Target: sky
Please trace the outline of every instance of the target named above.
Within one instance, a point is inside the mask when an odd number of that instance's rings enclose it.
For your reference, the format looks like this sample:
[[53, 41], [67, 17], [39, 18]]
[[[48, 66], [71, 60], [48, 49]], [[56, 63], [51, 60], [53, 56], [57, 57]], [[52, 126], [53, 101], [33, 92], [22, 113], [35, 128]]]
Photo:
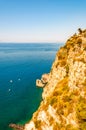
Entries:
[[86, 27], [86, 0], [0, 0], [0, 42], [9, 42], [13, 43], [20, 42], [18, 43], [24, 42], [29, 43], [33, 42], [46, 43], [46, 42], [53, 43], [64, 42], [72, 35], [76, 32], [77, 32], [77, 29], [80, 28], [85, 29]]

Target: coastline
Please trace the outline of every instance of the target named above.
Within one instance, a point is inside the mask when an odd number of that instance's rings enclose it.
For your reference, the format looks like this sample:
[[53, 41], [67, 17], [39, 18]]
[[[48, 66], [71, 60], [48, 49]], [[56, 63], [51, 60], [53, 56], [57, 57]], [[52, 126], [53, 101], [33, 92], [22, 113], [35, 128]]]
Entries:
[[[41, 75], [46, 72], [47, 73], [48, 73], [51, 67], [53, 60], [55, 56], [57, 48], [61, 45], [55, 44], [50, 44], [46, 45], [36, 44], [26, 44], [28, 45], [20, 44], [0, 44], [0, 82], [1, 89], [0, 94], [0, 104], [1, 102], [0, 109], [0, 130], [10, 130], [10, 128], [8, 127], [10, 123], [15, 123], [15, 124], [19, 122], [23, 124], [24, 124], [25, 120], [27, 122], [31, 117], [32, 115], [39, 105], [37, 102], [40, 103], [41, 100], [42, 90], [36, 87], [35, 82], [38, 77], [39, 79]], [[37, 107], [36, 105], [37, 103]]]
[[[25, 100], [27, 100], [26, 106], [25, 108], [24, 103], [22, 107], [21, 105], [22, 110], [21, 115], [19, 116], [22, 116], [17, 119], [21, 121], [14, 120], [9, 122], [11, 123], [20, 124], [22, 125], [28, 122], [28, 120], [30, 120], [32, 116], [32, 114], [36, 111], [40, 104], [42, 98], [40, 99], [38, 98], [42, 96], [42, 89], [37, 87], [36, 88], [35, 82], [38, 77], [39, 79], [41, 75], [46, 72], [47, 74], [50, 71], [51, 67], [52, 64], [56, 53], [56, 50], [60, 48], [58, 47], [61, 45], [57, 44], [51, 45], [52, 44], [44, 45], [46, 46], [39, 44], [41, 45], [37, 45], [36, 44], [34, 49], [32, 44], [30, 47], [32, 47], [30, 50], [29, 45], [29, 43], [25, 48], [22, 47], [23, 51], [24, 50], [26, 49], [25, 56], [24, 60], [20, 58], [19, 60], [23, 61], [19, 63], [21, 67], [21, 63], [23, 64], [22, 67], [23, 67], [22, 70], [23, 68], [22, 73], [23, 71], [25, 72], [23, 76], [25, 75], [25, 82], [23, 82], [24, 81], [21, 77], [21, 79], [18, 84], [22, 82], [22, 88], [22, 89], [26, 89], [22, 92], [22, 101]], [[16, 92], [21, 88], [21, 84], [18, 88], [16, 85]], [[38, 100], [39, 103], [36, 108], [34, 105], [35, 105]], [[19, 49], [17, 49], [17, 52], [19, 52], [21, 47], [19, 44]], [[24, 57], [24, 52], [23, 54], [21, 50], [21, 56], [23, 55]], [[13, 116], [15, 119], [18, 115], [18, 113], [16, 117], [15, 116], [15, 115]], [[27, 80], [27, 84], [25, 86], [25, 83]], [[31, 99], [31, 103], [29, 100], [30, 100], [30, 97], [32, 97]], [[19, 104], [21, 103], [18, 103], [18, 104], [13, 107], [15, 107]], [[15, 49], [14, 52], [12, 50], [13, 55], [15, 51]], [[12, 84], [11, 82], [11, 86], [14, 82], [14, 79]], [[8, 54], [11, 51], [11, 50], [9, 50]], [[10, 92], [11, 95], [12, 91], [12, 89]], [[37, 49], [35, 52], [34, 50], [37, 48]], [[22, 68], [20, 67], [19, 68], [18, 70]], [[30, 106], [31, 112], [29, 109]], [[41, 93], [39, 92], [41, 89]], [[31, 96], [29, 94], [30, 91]], [[10, 49], [12, 48], [12, 44], [11, 47]], [[34, 91], [31, 91], [33, 89]], [[16, 54], [17, 55], [20, 53]], [[40, 55], [40, 60], [39, 58]], [[19, 111], [18, 109], [17, 112]], [[25, 63], [24, 61], [25, 59]], [[31, 64], [32, 62], [32, 66]], [[15, 88], [14, 86], [13, 88]], [[31, 89], [29, 88], [33, 88]], [[36, 100], [37, 97], [37, 101]], [[28, 106], [28, 110], [27, 108]], [[33, 108], [35, 107], [35, 109]], [[18, 48], [18, 45], [17, 46]], [[40, 51], [41, 50], [43, 51]], [[35, 59], [37, 60], [34, 60]], [[26, 64], [27, 63], [29, 64]], [[24, 65], [24, 68], [23, 66]], [[31, 68], [33, 69], [30, 69]]]
[[[79, 33], [78, 34], [74, 34], [71, 38], [67, 40], [66, 44], [62, 47], [60, 48], [56, 55], [55, 61], [53, 63], [52, 68], [50, 72], [50, 79], [44, 88], [43, 91], [42, 95], [43, 101], [41, 102], [39, 107], [35, 113], [33, 113], [32, 119], [27, 123], [25, 125], [24, 130], [30, 130], [34, 129], [35, 130], [40, 130], [38, 129], [44, 130], [48, 129], [49, 130], [53, 130], [57, 129], [62, 130], [64, 127], [64, 130], [70, 129], [71, 130], [75, 129], [80, 130], [85, 130], [86, 128], [86, 124], [85, 126], [86, 120], [81, 121], [83, 120], [81, 119], [86, 119], [86, 110], [85, 112], [86, 104], [86, 72], [86, 30], [83, 30], [79, 29]], [[75, 106], [73, 107], [73, 109], [71, 105]]]

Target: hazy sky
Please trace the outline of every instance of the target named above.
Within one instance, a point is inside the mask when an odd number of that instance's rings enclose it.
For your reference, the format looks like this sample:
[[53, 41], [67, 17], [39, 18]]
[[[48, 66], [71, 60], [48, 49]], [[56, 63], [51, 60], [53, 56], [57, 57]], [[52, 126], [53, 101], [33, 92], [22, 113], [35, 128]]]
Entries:
[[63, 42], [72, 34], [76, 32], [79, 27], [83, 29], [86, 28], [86, 0], [0, 0], [0, 42]]

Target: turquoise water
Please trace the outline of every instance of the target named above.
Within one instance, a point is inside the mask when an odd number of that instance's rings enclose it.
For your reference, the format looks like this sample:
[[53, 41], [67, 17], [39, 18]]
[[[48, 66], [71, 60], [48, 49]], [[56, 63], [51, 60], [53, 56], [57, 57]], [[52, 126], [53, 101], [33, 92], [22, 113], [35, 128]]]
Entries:
[[9, 123], [16, 123], [20, 122], [22, 123], [30, 119], [32, 115], [32, 114], [37, 108], [38, 107], [41, 100], [42, 89], [40, 89], [35, 86], [35, 82], [37, 78], [40, 78], [43, 73], [48, 73], [50, 70], [52, 63], [55, 58], [55, 56], [56, 52], [61, 44], [0, 44], [0, 130], [9, 130], [9, 126], [8, 128]]

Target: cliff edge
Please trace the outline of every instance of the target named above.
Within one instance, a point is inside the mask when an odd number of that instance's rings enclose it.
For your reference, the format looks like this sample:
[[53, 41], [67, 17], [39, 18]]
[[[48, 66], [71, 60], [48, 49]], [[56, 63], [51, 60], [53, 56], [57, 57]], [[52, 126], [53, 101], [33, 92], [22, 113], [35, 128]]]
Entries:
[[83, 30], [79, 29], [79, 33], [74, 35], [68, 39], [65, 45], [58, 50], [60, 51], [57, 52], [55, 60], [52, 66], [51, 70], [49, 74], [49, 78], [47, 84], [44, 86], [42, 96], [43, 99], [38, 109], [33, 115], [32, 119], [26, 124], [25, 125], [24, 130], [86, 130], [86, 30]]

